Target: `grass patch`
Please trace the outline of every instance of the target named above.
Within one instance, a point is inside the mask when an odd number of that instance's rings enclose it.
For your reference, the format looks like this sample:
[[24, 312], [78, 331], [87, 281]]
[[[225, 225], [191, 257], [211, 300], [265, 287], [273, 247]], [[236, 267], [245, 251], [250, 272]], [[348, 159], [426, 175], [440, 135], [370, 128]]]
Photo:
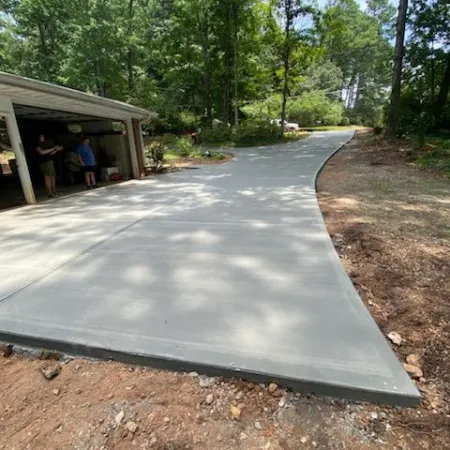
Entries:
[[409, 153], [409, 160], [417, 163], [422, 167], [432, 169], [443, 173], [450, 178], [450, 138], [434, 137], [427, 137], [422, 148], [417, 148]]
[[384, 180], [375, 180], [372, 184], [372, 188], [375, 193], [385, 195], [390, 194], [394, 192], [394, 187], [390, 181]]
[[274, 136], [269, 138], [267, 137], [254, 137], [242, 139], [233, 139], [221, 142], [208, 141], [205, 145], [206, 148], [246, 148], [267, 146], [293, 142], [303, 139], [310, 135], [305, 131], [298, 131], [296, 132], [287, 132], [282, 136], [278, 137]]

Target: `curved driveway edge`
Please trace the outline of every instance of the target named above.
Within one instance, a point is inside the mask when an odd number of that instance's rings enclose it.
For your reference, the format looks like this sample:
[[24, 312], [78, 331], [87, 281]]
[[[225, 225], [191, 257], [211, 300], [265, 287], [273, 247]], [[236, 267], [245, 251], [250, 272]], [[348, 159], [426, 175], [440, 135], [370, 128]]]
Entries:
[[44, 347], [71, 353], [162, 367], [241, 377], [265, 382], [273, 380], [297, 390], [307, 390], [320, 394], [408, 406], [418, 403], [419, 394], [371, 317], [346, 274], [325, 227], [315, 192], [316, 175], [327, 159], [352, 137], [352, 132], [315, 133], [305, 140], [281, 146], [235, 150], [234, 162], [124, 184], [75, 196], [37, 207], [19, 209], [2, 214], [0, 249], [6, 257], [3, 268], [4, 281], [0, 287], [0, 339], [24, 345]]

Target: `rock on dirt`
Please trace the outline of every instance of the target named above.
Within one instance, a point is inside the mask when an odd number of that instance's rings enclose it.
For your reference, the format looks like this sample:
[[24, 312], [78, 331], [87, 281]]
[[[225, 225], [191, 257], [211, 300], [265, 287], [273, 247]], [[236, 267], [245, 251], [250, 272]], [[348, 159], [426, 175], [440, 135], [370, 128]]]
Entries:
[[199, 380], [199, 384], [201, 388], [208, 388], [214, 385], [215, 383], [215, 379], [210, 377], [200, 377]]
[[130, 421], [126, 423], [125, 427], [130, 433], [135, 434], [137, 430], [138, 426], [135, 422], [131, 421]]
[[2, 353], [3, 357], [8, 358], [13, 354], [13, 346], [10, 344], [6, 344], [4, 345], [0, 345], [0, 352]]
[[403, 340], [400, 334], [394, 331], [392, 332], [390, 332], [387, 336], [394, 344], [399, 346], [401, 345]]
[[46, 364], [42, 366], [40, 370], [43, 375], [47, 380], [51, 380], [57, 376], [61, 373], [61, 365], [57, 363], [53, 363], [55, 364]]
[[121, 410], [115, 417], [115, 422], [117, 426], [121, 426], [120, 425], [124, 418], [124, 414], [125, 415], [123, 410]]
[[211, 405], [213, 403], [214, 399], [213, 395], [211, 394], [210, 394], [206, 397], [205, 402], [207, 405]]
[[44, 350], [40, 352], [39, 359], [42, 360], [50, 360], [59, 361], [60, 359], [60, 357], [58, 353]]
[[230, 407], [231, 414], [233, 419], [239, 419], [239, 418], [241, 414], [241, 409], [239, 407], [232, 405]]
[[406, 360], [408, 364], [415, 366], [419, 366], [420, 364], [420, 357], [416, 354], [411, 354], [407, 356]]
[[277, 391], [278, 387], [279, 386], [275, 383], [270, 383], [268, 389], [271, 394], [273, 394]]
[[406, 371], [413, 376], [413, 378], [419, 379], [419, 378], [423, 377], [423, 373], [421, 369], [418, 367], [411, 364], [404, 363], [403, 366]]

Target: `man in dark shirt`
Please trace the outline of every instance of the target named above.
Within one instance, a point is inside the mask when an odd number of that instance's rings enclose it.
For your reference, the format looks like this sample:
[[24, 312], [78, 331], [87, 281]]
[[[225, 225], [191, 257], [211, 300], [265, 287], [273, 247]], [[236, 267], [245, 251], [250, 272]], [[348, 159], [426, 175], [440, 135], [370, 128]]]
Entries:
[[39, 167], [44, 176], [45, 186], [49, 197], [54, 197], [57, 195], [56, 190], [56, 176], [54, 164], [53, 159], [53, 155], [59, 151], [60, 151], [64, 148], [61, 146], [51, 146], [47, 143], [44, 135], [40, 135], [36, 150], [39, 156]]

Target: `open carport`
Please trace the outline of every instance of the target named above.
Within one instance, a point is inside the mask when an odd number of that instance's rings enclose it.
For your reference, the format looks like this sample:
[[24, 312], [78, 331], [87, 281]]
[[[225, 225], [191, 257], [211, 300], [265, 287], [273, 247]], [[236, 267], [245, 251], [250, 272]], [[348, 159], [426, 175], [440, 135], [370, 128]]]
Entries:
[[2, 283], [0, 287], [0, 340], [102, 358], [256, 379], [265, 382], [273, 380], [290, 387], [330, 395], [404, 405], [417, 404], [419, 394], [363, 304], [341, 264], [325, 227], [315, 194], [315, 176], [327, 158], [353, 135], [349, 132], [317, 134], [299, 143], [258, 149], [236, 150], [236, 159], [232, 163], [127, 183], [37, 206], [8, 211], [2, 214], [0, 241]]
[[[39, 188], [42, 183], [42, 177], [38, 169], [37, 155], [35, 150], [38, 136], [43, 133], [52, 145], [56, 144], [64, 146], [65, 152], [54, 157], [59, 185], [67, 182], [68, 174], [66, 158], [68, 152], [74, 152], [80, 140], [81, 135], [90, 137], [92, 146], [98, 162], [100, 173], [106, 180], [110, 173], [118, 173], [122, 179], [139, 178], [144, 172], [144, 151], [141, 127], [141, 122], [155, 116], [155, 114], [128, 104], [104, 98], [63, 87], [0, 72], [0, 124], [1, 150], [3, 155], [8, 154], [2, 158], [2, 170], [0, 174], [0, 205], [13, 206], [17, 204], [17, 191], [26, 204], [34, 204], [39, 198]], [[81, 181], [70, 178], [70, 183]]]

